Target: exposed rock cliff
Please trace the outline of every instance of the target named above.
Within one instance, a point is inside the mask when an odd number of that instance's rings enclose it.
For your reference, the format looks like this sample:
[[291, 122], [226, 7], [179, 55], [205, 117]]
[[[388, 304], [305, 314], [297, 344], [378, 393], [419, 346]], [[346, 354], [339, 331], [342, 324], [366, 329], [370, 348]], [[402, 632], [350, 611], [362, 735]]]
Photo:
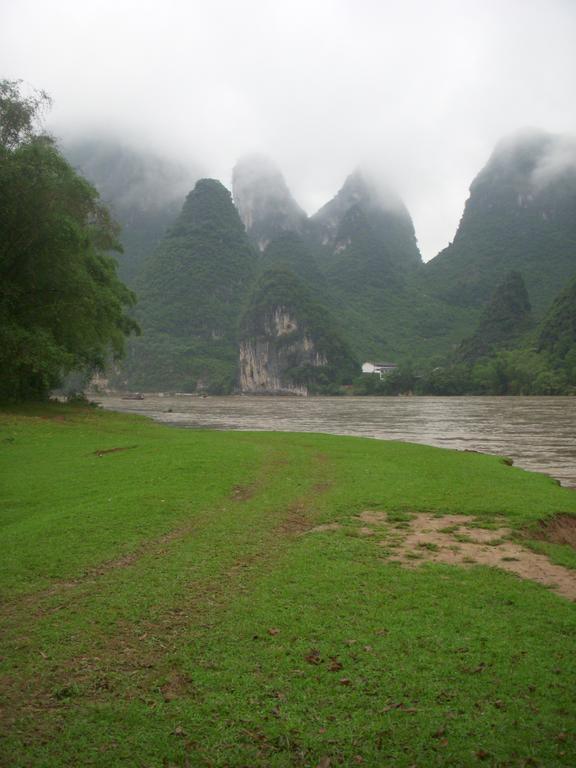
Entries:
[[[311, 337], [305, 333], [301, 335], [297, 319], [292, 316], [286, 307], [276, 307], [271, 315], [264, 318], [266, 336], [246, 339], [240, 342], [240, 390], [246, 393], [261, 394], [286, 394], [305, 395], [309, 393], [306, 384], [295, 382], [289, 372], [296, 367], [306, 367], [319, 368], [327, 365], [327, 358], [317, 350]], [[284, 337], [288, 336], [292, 339], [288, 343]]]
[[240, 346], [240, 388], [242, 392], [256, 394], [290, 394], [303, 395], [328, 389], [350, 381], [357, 372], [357, 364], [336, 330], [334, 321], [312, 292], [290, 272], [275, 268], [264, 273], [258, 281], [242, 323]]

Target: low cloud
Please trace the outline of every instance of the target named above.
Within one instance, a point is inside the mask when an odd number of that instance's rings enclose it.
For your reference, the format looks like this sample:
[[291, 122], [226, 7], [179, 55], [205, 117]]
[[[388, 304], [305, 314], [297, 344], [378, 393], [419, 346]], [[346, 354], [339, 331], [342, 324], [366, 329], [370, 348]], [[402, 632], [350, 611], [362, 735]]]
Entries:
[[567, 173], [576, 173], [576, 136], [567, 136], [563, 137], [557, 137], [551, 142], [534, 170], [532, 174], [532, 183], [537, 191], [542, 190], [552, 182]]
[[260, 0], [213, 0], [209, 4], [194, 0], [101, 0], [91, 3], [74, 0], [3, 0], [0, 4], [0, 73], [46, 90], [55, 99], [50, 127], [66, 141], [107, 131], [123, 142], [229, 183], [237, 158], [251, 152], [264, 153], [279, 165], [296, 200], [310, 215], [332, 197], [355, 168], [368, 166], [399, 193], [412, 215], [424, 258], [432, 257], [453, 238], [471, 181], [488, 158], [497, 139], [529, 124], [559, 134], [570, 132], [576, 124], [576, 3], [570, 0], [414, 0]]

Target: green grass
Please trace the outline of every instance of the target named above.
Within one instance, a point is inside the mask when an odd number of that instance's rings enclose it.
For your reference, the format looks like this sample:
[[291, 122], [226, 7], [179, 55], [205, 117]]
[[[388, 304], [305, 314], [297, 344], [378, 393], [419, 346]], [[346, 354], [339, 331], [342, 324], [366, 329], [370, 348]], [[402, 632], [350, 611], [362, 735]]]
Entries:
[[[7, 409], [0, 414], [0, 573], [2, 636], [0, 671], [1, 733], [0, 764], [16, 768], [75, 766], [238, 766], [356, 766], [573, 766], [576, 762], [576, 613], [573, 605], [541, 586], [494, 569], [427, 564], [411, 570], [389, 562], [378, 537], [355, 536], [357, 514], [366, 509], [389, 511], [388, 524], [407, 525], [413, 512], [470, 514], [489, 526], [499, 518], [518, 531], [556, 513], [576, 513], [576, 495], [546, 477], [510, 467], [493, 457], [406, 444], [322, 435], [208, 432], [165, 428], [139, 418], [66, 406]], [[336, 522], [341, 529], [306, 533], [314, 525]]]
[[576, 569], [576, 550], [568, 544], [559, 544], [551, 542], [538, 540], [525, 540], [521, 542], [527, 547], [538, 553], [546, 555], [553, 563], [569, 568]]

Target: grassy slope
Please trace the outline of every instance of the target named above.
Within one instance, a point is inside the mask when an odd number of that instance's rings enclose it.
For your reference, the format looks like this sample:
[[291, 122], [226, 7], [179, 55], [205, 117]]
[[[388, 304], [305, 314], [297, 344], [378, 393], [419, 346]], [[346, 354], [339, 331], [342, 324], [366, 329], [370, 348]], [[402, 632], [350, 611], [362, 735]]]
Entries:
[[[385, 562], [382, 548], [355, 535], [354, 514], [364, 509], [447, 511], [484, 515], [504, 514], [518, 527], [560, 511], [576, 512], [576, 496], [545, 477], [509, 467], [492, 457], [410, 445], [321, 435], [205, 432], [167, 429], [134, 417], [61, 407], [0, 414], [2, 650], [0, 700], [4, 701], [0, 764], [14, 766], [303, 766], [330, 765], [459, 766], [574, 766], [576, 616], [573, 605], [541, 587], [495, 570], [431, 565], [412, 571]], [[341, 531], [301, 536], [312, 524], [341, 521]], [[305, 660], [315, 648], [322, 663]]]

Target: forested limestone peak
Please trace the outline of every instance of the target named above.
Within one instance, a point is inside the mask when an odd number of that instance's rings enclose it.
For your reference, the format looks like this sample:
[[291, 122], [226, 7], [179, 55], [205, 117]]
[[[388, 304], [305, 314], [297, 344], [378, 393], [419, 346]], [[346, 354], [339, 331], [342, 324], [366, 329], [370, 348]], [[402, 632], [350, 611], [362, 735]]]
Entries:
[[343, 185], [334, 198], [324, 205], [313, 217], [317, 222], [341, 216], [354, 205], [358, 205], [362, 207], [373, 207], [402, 208], [402, 204], [399, 198], [395, 196], [390, 192], [385, 196], [361, 169], [357, 169], [347, 177]]
[[474, 335], [463, 341], [457, 352], [457, 359], [470, 363], [474, 362], [493, 353], [498, 348], [514, 345], [529, 329], [532, 323], [531, 305], [521, 273], [511, 271], [495, 290], [490, 301], [485, 308], [482, 314], [476, 331]]
[[148, 262], [140, 286], [140, 300], [138, 311], [144, 333], [131, 347], [126, 371], [130, 385], [135, 388], [189, 391], [204, 389], [214, 392], [229, 392], [234, 385], [236, 377], [238, 320], [244, 300], [255, 276], [256, 255], [228, 191], [219, 181], [202, 178], [188, 195], [178, 218]]
[[470, 193], [454, 242], [426, 265], [427, 285], [437, 295], [453, 303], [468, 307], [480, 307], [488, 300], [495, 286], [511, 269], [522, 272], [535, 313], [541, 317], [552, 300], [576, 271], [576, 143], [568, 137], [556, 136], [539, 131], [528, 131], [504, 139], [497, 145], [488, 162], [471, 184]]
[[170, 237], [191, 233], [198, 227], [215, 227], [223, 232], [230, 230], [238, 235], [244, 233], [244, 228], [237, 211], [232, 202], [231, 194], [219, 180], [205, 178], [198, 181], [192, 191], [188, 193], [180, 214], [168, 233]]
[[546, 316], [541, 326], [538, 341], [539, 350], [549, 353], [555, 365], [566, 365], [570, 367], [571, 381], [576, 384], [576, 277], [569, 284], [556, 299]]
[[310, 220], [310, 230], [316, 242], [332, 251], [336, 256], [354, 245], [355, 238], [369, 238], [371, 242], [370, 249], [375, 252], [386, 252], [385, 260], [396, 267], [400, 268], [417, 266], [422, 262], [416, 240], [414, 228], [409, 212], [401, 199], [392, 189], [376, 182], [364, 171], [357, 170], [349, 176], [335, 197], [321, 208]]
[[[473, 226], [473, 213], [478, 210], [493, 210], [502, 205], [506, 206], [509, 214], [521, 216], [526, 210], [540, 215], [545, 222], [563, 215], [563, 196], [572, 187], [571, 202], [574, 203], [576, 176], [576, 144], [567, 138], [535, 130], [528, 130], [503, 138], [496, 146], [486, 165], [476, 177], [470, 186], [470, 197], [465, 210], [463, 221], [456, 238], [461, 236], [466, 224]], [[558, 186], [562, 193], [561, 197], [557, 194]], [[568, 188], [563, 187], [568, 181]]]
[[259, 155], [248, 155], [239, 160], [233, 171], [233, 197], [243, 223], [248, 234], [260, 251], [264, 251], [269, 242], [283, 233], [290, 231], [300, 233], [305, 229], [307, 216], [294, 199], [279, 168], [267, 157]]

